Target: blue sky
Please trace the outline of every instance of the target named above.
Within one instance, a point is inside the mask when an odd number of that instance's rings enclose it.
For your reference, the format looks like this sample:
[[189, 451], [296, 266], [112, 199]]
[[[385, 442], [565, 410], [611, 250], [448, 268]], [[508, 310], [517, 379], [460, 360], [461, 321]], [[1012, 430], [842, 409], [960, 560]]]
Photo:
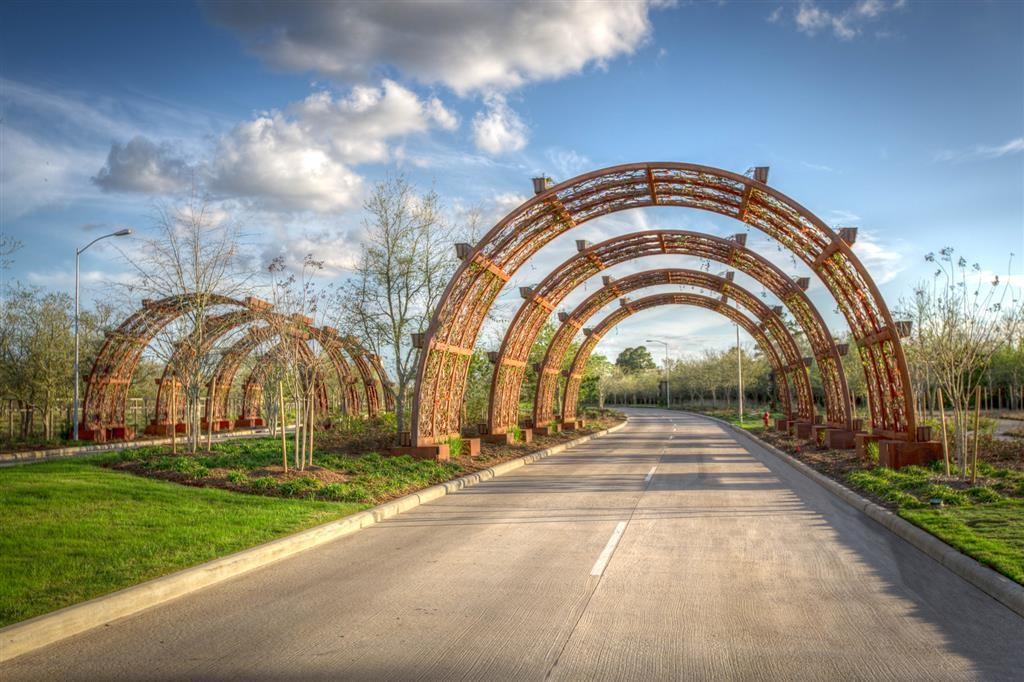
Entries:
[[[54, 289], [71, 288], [74, 248], [115, 225], [147, 230], [156, 200], [171, 201], [193, 177], [247, 230], [257, 259], [283, 255], [297, 263], [309, 250], [328, 260], [330, 278], [342, 278], [359, 245], [362, 196], [373, 182], [396, 170], [439, 191], [456, 221], [468, 207], [481, 206], [491, 223], [530, 194], [530, 177], [542, 172], [558, 179], [616, 163], [652, 160], [696, 162], [742, 172], [753, 165], [771, 165], [770, 182], [835, 226], [856, 225], [862, 230], [856, 248], [892, 305], [930, 272], [922, 255], [948, 245], [989, 270], [1005, 274], [1010, 252], [1017, 253], [1012, 274], [1024, 285], [1024, 4], [1013, 2], [857, 2], [511, 4], [491, 3], [313, 5], [144, 3], [5, 3], [0, 10], [0, 102], [3, 108], [1, 229], [25, 244], [6, 277]], [[728, 236], [740, 228], [732, 221], [682, 209], [651, 209], [599, 219], [552, 243], [516, 275], [504, 300], [515, 303], [514, 287], [533, 282], [573, 252], [572, 239], [598, 239], [644, 227], [695, 229]], [[708, 312], [644, 312], [600, 345], [609, 355], [655, 334], [671, 340], [674, 354], [729, 344], [732, 328]], [[87, 297], [103, 296], [110, 282], [127, 275], [110, 244], [91, 249], [83, 266]], [[794, 275], [805, 271], [766, 239], [751, 240]], [[811, 296], [842, 330], [826, 292], [816, 285]], [[651, 259], [611, 273], [691, 262]], [[593, 283], [567, 301], [570, 306], [593, 290]]]

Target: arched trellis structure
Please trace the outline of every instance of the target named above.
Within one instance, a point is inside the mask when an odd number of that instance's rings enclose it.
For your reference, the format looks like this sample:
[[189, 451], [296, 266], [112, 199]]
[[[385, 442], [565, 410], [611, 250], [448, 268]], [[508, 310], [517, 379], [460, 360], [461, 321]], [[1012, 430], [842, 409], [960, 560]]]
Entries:
[[[127, 426], [125, 415], [128, 389], [145, 349], [162, 330], [194, 308], [196, 294], [171, 297], [157, 301], [143, 300], [142, 307], [123, 322], [115, 332], [109, 332], [86, 381], [81, 438], [86, 439], [130, 438], [133, 434]], [[297, 316], [293, 323], [320, 343], [338, 373], [347, 409], [356, 414], [361, 413], [361, 401], [356, 384], [362, 383], [370, 416], [378, 414], [382, 402], [392, 410], [394, 403], [393, 389], [379, 358], [370, 354], [352, 337], [339, 335], [333, 328], [313, 328], [308, 318]], [[204, 328], [205, 333], [200, 352], [209, 353], [219, 339], [228, 333], [261, 320], [284, 320], [280, 315], [272, 312], [270, 304], [253, 297], [240, 300], [218, 295], [204, 295], [204, 307], [214, 310], [228, 308], [227, 312], [208, 315]], [[194, 352], [186, 344], [178, 343], [160, 380], [154, 420], [148, 432], [161, 433], [172, 427], [170, 400], [173, 366], [185, 353]], [[212, 410], [217, 421], [224, 422], [230, 385], [217, 380], [215, 405], [208, 404], [205, 422], [209, 423]], [[356, 379], [342, 351], [353, 359], [362, 381]], [[244, 341], [236, 345], [235, 352], [245, 346], [251, 352], [256, 346], [246, 346]]]
[[748, 332], [759, 346], [777, 375], [784, 373], [784, 361], [759, 324], [749, 319], [739, 311], [720, 300], [693, 293], [684, 292], [651, 295], [629, 303], [615, 310], [599, 322], [587, 335], [573, 359], [563, 396], [561, 413], [564, 422], [575, 422], [580, 388], [587, 360], [602, 337], [612, 328], [627, 318], [641, 311], [668, 305], [684, 305], [704, 308], [721, 314]]
[[[752, 315], [761, 334], [759, 344], [771, 363], [780, 387], [779, 396], [788, 418], [810, 423], [814, 421], [813, 397], [807, 368], [794, 339], [777, 314], [750, 292], [727, 278], [696, 270], [664, 268], [637, 273], [618, 280], [606, 279], [605, 286], [592, 294], [569, 313], [561, 316], [562, 323], [556, 332], [539, 367], [533, 414], [534, 424], [540, 426], [550, 423], [554, 418], [553, 408], [563, 360], [578, 330], [583, 329], [588, 319], [617, 298], [627, 310], [635, 305], [622, 297], [628, 293], [655, 286], [676, 285], [695, 287], [720, 294], [719, 305], [727, 307], [726, 299], [731, 298]], [[796, 411], [791, 407], [789, 387], [793, 387], [796, 395]]]
[[671, 206], [701, 209], [734, 218], [771, 236], [807, 264], [833, 295], [856, 340], [866, 375], [874, 432], [886, 438], [913, 442], [917, 438], [910, 380], [897, 329], [887, 307], [870, 276], [846, 242], [810, 211], [766, 184], [768, 169], [759, 169], [755, 179], [724, 170], [692, 164], [659, 162], [622, 165], [587, 173], [542, 191], [506, 216], [468, 253], [440, 300], [424, 339], [413, 409], [413, 446], [431, 446], [457, 433], [470, 356], [487, 313], [506, 282], [535, 253], [554, 238], [591, 219], [619, 211], [648, 206]]
[[[192, 295], [181, 295], [155, 301], [144, 300], [140, 309], [127, 318], [115, 331], [108, 333], [87, 378], [83, 407], [83, 429], [79, 431], [81, 439], [102, 441], [110, 438], [129, 438], [132, 434], [127, 425], [125, 414], [128, 389], [145, 348], [160, 331], [187, 311], [193, 300]], [[210, 295], [205, 303], [210, 306], [231, 306], [247, 308], [258, 299], [248, 299], [244, 302], [226, 296]]]
[[519, 400], [527, 359], [544, 323], [567, 296], [580, 285], [603, 270], [628, 261], [662, 254], [692, 256], [730, 266], [751, 277], [780, 299], [793, 315], [809, 342], [820, 369], [825, 396], [826, 422], [833, 428], [851, 429], [852, 425], [852, 406], [839, 350], [820, 314], [798, 283], [765, 258], [745, 247], [745, 233], [729, 239], [684, 230], [652, 230], [618, 236], [594, 245], [578, 241], [579, 252], [555, 268], [535, 287], [523, 289], [524, 302], [515, 315], [502, 342], [492, 375], [489, 426], [490, 433], [503, 433], [518, 421]]
[[290, 346], [294, 345], [302, 359], [302, 374], [307, 386], [312, 384], [315, 400], [316, 415], [328, 414], [329, 402], [325, 381], [316, 363], [316, 358], [309, 347], [302, 338], [295, 336], [283, 339], [277, 345], [262, 356], [248, 376], [243, 385], [242, 413], [237, 422], [249, 426], [263, 426], [262, 413], [264, 386], [276, 362], [277, 357], [288, 352]]

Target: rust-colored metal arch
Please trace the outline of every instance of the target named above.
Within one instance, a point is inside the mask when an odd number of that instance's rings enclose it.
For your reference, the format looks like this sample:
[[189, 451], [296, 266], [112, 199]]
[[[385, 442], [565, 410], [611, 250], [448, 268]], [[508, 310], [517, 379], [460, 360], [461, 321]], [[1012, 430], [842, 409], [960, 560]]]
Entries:
[[717, 299], [692, 293], [677, 293], [657, 294], [639, 299], [615, 310], [603, 319], [591, 330], [575, 355], [570, 369], [563, 397], [562, 418], [565, 423], [575, 421], [579, 392], [587, 360], [602, 337], [612, 328], [628, 317], [644, 310], [667, 305], [688, 305], [707, 309], [721, 314], [747, 331], [754, 339], [765, 354], [777, 375], [784, 370], [783, 360], [778, 355], [766, 335], [759, 326], [736, 309]]
[[506, 282], [532, 255], [557, 236], [589, 220], [610, 213], [644, 206], [678, 206], [710, 211], [739, 220], [770, 235], [808, 265], [835, 298], [855, 338], [866, 373], [870, 408], [875, 434], [904, 441], [916, 441], [913, 394], [898, 331], [886, 305], [870, 276], [846, 242], [806, 208], [766, 184], [766, 170], [755, 179], [713, 167], [669, 162], [626, 164], [587, 173], [540, 192], [502, 219], [468, 254], [444, 293], [428, 328], [420, 361], [413, 410], [413, 445], [430, 446], [459, 431], [459, 420], [471, 352], [486, 315]]
[[[83, 429], [79, 431], [81, 439], [102, 441], [112, 438], [128, 438], [133, 435], [126, 422], [125, 411], [129, 386], [144, 350], [159, 332], [185, 312], [193, 299], [194, 295], [181, 295], [155, 301], [144, 300], [140, 309], [127, 318], [116, 330], [108, 333], [87, 378], [83, 407]], [[230, 306], [248, 309], [257, 299], [237, 300], [226, 296], [209, 295], [205, 303], [210, 306]]]
[[517, 423], [520, 395], [527, 360], [544, 324], [551, 314], [572, 291], [598, 273], [626, 261], [665, 254], [693, 256], [731, 266], [753, 278], [782, 301], [791, 312], [805, 334], [820, 368], [825, 396], [826, 422], [832, 427], [850, 430], [852, 423], [852, 410], [847, 382], [838, 348], [819, 312], [796, 282], [764, 257], [745, 247], [745, 234], [726, 239], [702, 233], [680, 230], [651, 230], [614, 237], [593, 246], [581, 241], [579, 252], [556, 267], [535, 287], [522, 290], [525, 300], [516, 313], [502, 342], [492, 375], [489, 416], [490, 433], [503, 433]]
[[303, 367], [308, 373], [304, 373], [304, 381], [311, 382], [315, 393], [317, 415], [327, 415], [329, 408], [329, 403], [325, 381], [317, 364], [315, 355], [303, 339], [296, 337], [292, 338], [284, 338], [273, 348], [265, 353], [257, 363], [243, 384], [242, 412], [238, 422], [250, 426], [262, 426], [262, 403], [265, 383], [274, 364], [274, 356], [286, 352], [289, 344], [294, 344], [303, 359]]
[[[554, 417], [553, 408], [563, 360], [578, 330], [583, 329], [586, 321], [617, 298], [627, 310], [635, 305], [622, 297], [627, 293], [655, 286], [676, 285], [697, 287], [720, 294], [719, 304], [725, 307], [727, 298], [731, 298], [753, 315], [761, 335], [758, 340], [780, 382], [780, 398], [788, 418], [814, 423], [813, 396], [807, 368], [795, 341], [778, 314], [762, 302], [752, 293], [728, 279], [697, 270], [665, 268], [640, 272], [617, 280], [608, 279], [605, 285], [582, 302], [570, 313], [561, 316], [562, 323], [556, 332], [538, 369], [538, 380], [535, 394], [533, 419], [535, 425], [548, 424]], [[795, 389], [797, 407], [795, 413], [790, 403], [789, 386]]]

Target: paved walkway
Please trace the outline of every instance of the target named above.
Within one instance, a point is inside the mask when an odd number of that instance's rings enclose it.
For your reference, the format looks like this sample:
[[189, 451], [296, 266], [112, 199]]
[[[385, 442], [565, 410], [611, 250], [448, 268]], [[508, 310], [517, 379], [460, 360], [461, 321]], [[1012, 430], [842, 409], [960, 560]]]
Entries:
[[0, 668], [1, 679], [301, 679], [656, 680], [1019, 679], [1024, 667], [1024, 620], [837, 499], [766, 451], [743, 444], [720, 426], [698, 416], [639, 409], [622, 431], [422, 507], [327, 546], [15, 660]]

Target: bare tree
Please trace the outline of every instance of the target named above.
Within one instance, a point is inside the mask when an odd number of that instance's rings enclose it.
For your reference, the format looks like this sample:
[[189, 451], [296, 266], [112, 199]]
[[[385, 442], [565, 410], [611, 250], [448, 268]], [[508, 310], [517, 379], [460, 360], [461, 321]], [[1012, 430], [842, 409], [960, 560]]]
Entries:
[[982, 381], [995, 353], [1017, 336], [1024, 321], [1024, 307], [1013, 289], [998, 277], [986, 278], [978, 264], [969, 265], [963, 257], [954, 258], [953, 248], [945, 247], [936, 254], [927, 254], [926, 260], [937, 265], [932, 281], [917, 286], [912, 301], [901, 301], [901, 312], [913, 318], [917, 328], [908, 344], [908, 354], [917, 376], [927, 375], [935, 381], [952, 410], [953, 424], [953, 449], [962, 477], [967, 475], [968, 436], [971, 400]]
[[366, 235], [353, 277], [342, 289], [339, 302], [346, 327], [354, 331], [372, 351], [391, 361], [396, 385], [396, 420], [400, 431], [406, 426], [406, 408], [419, 354], [411, 345], [411, 334], [426, 329], [431, 315], [454, 269], [453, 238], [443, 217], [438, 196], [433, 191], [421, 194], [399, 175], [377, 184], [365, 204], [367, 216], [365, 223]]
[[[240, 234], [236, 226], [212, 208], [204, 198], [194, 191], [180, 205], [159, 205], [151, 237], [143, 238], [131, 254], [123, 254], [135, 273], [135, 280], [127, 287], [131, 294], [151, 299], [179, 297], [180, 317], [157, 334], [150, 351], [171, 365], [172, 381], [177, 381], [185, 402], [184, 414], [190, 449], [194, 453], [200, 441], [200, 420], [201, 390], [211, 380], [215, 365], [213, 358], [204, 352], [208, 336], [208, 317], [220, 305], [221, 297], [241, 298], [249, 277], [243, 273], [239, 261]], [[175, 423], [177, 415], [171, 414], [171, 423]]]
[[[294, 450], [294, 466], [301, 471], [313, 463], [314, 432], [316, 425], [316, 392], [324, 358], [323, 349], [308, 343], [306, 327], [313, 323], [318, 313], [324, 292], [313, 282], [313, 276], [323, 268], [323, 263], [309, 254], [304, 259], [300, 273], [289, 272], [282, 257], [275, 258], [268, 268], [271, 278], [271, 296], [276, 314], [267, 317], [267, 321], [280, 341], [275, 358], [280, 365], [280, 372], [272, 374], [273, 385], [268, 385], [263, 392], [276, 396], [286, 391], [291, 398], [295, 415]], [[286, 458], [285, 444], [282, 439], [282, 457]]]

